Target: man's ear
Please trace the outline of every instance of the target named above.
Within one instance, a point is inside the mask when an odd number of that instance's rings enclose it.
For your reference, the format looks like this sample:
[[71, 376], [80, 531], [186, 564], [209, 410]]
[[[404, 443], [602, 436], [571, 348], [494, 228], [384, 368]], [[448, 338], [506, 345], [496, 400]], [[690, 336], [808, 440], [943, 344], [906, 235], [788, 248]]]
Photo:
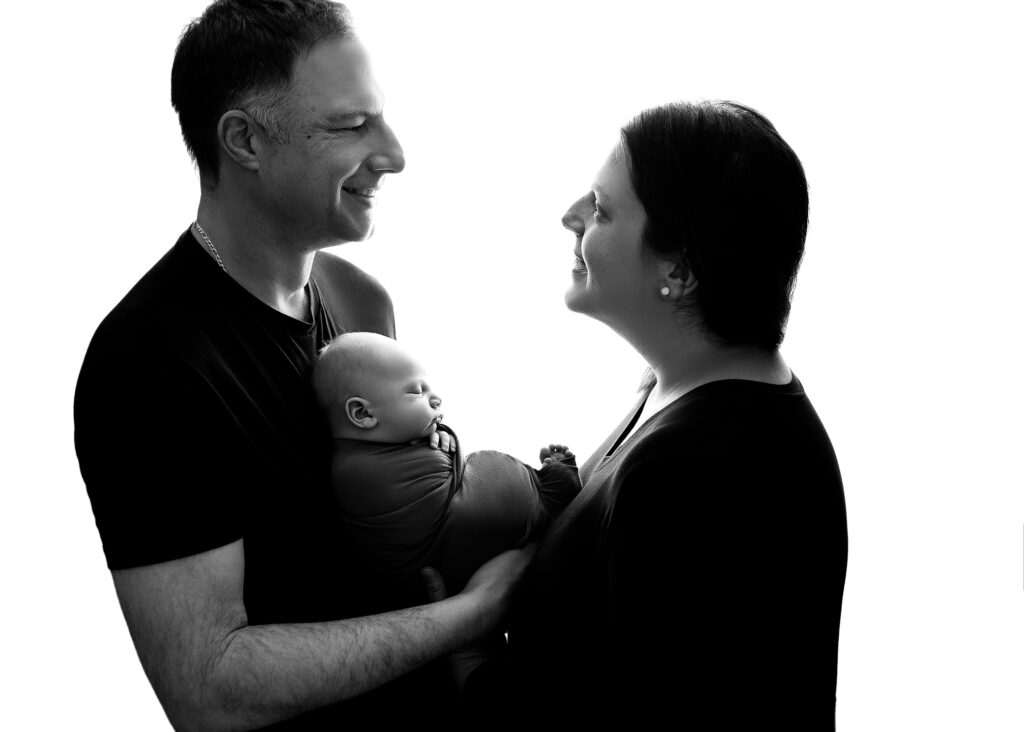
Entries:
[[239, 110], [229, 110], [222, 115], [218, 123], [217, 133], [219, 145], [229, 160], [249, 171], [257, 171], [260, 167], [260, 153], [263, 142], [264, 131], [255, 122], [249, 114]]
[[350, 397], [345, 404], [345, 414], [349, 421], [355, 426], [360, 429], [371, 429], [377, 426], [378, 421], [377, 417], [373, 415], [369, 401], [361, 397]]
[[692, 268], [688, 263], [685, 252], [662, 258], [658, 260], [658, 290], [665, 299], [675, 301], [681, 298], [692, 296], [698, 286], [698, 282]]

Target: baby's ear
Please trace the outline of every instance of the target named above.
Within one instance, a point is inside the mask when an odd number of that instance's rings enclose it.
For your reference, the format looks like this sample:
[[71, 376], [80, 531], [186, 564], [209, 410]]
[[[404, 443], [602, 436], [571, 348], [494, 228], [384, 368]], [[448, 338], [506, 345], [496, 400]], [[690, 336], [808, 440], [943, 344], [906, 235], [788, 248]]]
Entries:
[[369, 403], [366, 399], [359, 397], [350, 397], [345, 404], [345, 414], [348, 420], [355, 426], [360, 429], [371, 429], [377, 426], [378, 420], [373, 414]]

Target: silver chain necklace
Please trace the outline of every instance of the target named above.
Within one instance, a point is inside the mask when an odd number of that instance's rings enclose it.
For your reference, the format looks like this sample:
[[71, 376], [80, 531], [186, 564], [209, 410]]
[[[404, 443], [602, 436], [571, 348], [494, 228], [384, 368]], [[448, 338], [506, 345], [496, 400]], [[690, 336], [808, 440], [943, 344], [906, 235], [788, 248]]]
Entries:
[[220, 256], [212, 241], [203, 229], [197, 219], [193, 225], [208, 247], [216, 261], [222, 270], [226, 273], [226, 269]]

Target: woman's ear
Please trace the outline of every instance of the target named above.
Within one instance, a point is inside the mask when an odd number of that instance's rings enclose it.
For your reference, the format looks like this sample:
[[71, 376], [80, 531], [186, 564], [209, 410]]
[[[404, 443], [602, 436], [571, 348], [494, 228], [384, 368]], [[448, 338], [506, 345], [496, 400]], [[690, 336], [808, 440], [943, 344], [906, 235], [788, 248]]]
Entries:
[[350, 397], [345, 404], [345, 414], [348, 420], [355, 426], [360, 429], [371, 429], [377, 426], [378, 422], [377, 417], [373, 415], [370, 403], [366, 399], [359, 397]]
[[238, 110], [228, 110], [221, 117], [218, 123], [217, 131], [219, 145], [230, 161], [249, 171], [257, 171], [260, 167], [260, 148], [263, 143], [262, 137], [264, 133], [248, 113]]
[[685, 252], [659, 259], [657, 267], [658, 271], [658, 287], [660, 296], [664, 299], [673, 301], [692, 296], [698, 285], [696, 277], [685, 256]]

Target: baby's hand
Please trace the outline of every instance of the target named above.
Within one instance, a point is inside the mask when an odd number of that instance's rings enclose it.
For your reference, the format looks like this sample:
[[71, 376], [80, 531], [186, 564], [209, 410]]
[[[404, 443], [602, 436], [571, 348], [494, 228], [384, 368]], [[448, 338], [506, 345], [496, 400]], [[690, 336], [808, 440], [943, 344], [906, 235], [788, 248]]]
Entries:
[[542, 447], [540, 451], [540, 460], [543, 465], [553, 462], [573, 458], [574, 454], [564, 445], [558, 444], [551, 444], [546, 447]]
[[456, 453], [457, 447], [456, 437], [448, 431], [439, 429], [430, 435], [429, 440], [431, 448], [438, 449], [442, 452], [452, 454]]

